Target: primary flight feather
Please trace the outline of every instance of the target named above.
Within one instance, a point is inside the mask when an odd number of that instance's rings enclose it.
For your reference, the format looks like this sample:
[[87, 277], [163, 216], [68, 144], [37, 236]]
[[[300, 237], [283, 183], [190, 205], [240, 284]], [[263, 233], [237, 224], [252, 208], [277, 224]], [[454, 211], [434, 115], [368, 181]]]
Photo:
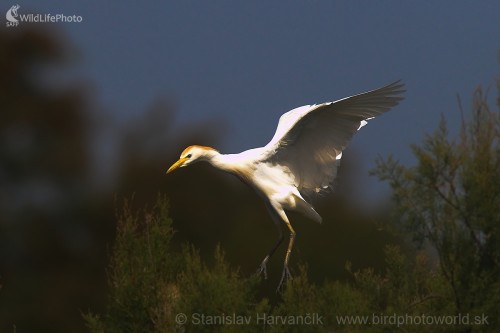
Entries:
[[287, 210], [298, 211], [314, 221], [321, 222], [321, 217], [306, 199], [330, 188], [335, 177], [343, 152], [355, 133], [371, 119], [388, 111], [402, 100], [403, 84], [398, 81], [384, 87], [335, 101], [316, 105], [306, 105], [287, 112], [281, 116], [274, 136], [266, 146], [245, 151], [238, 154], [221, 154], [214, 148], [196, 145], [186, 148], [182, 153], [179, 160], [168, 169], [167, 173], [199, 161], [206, 161], [216, 168], [233, 174], [252, 187], [263, 199], [270, 214], [278, 229], [279, 239], [259, 266], [259, 271], [267, 278], [267, 262], [282, 242], [283, 236], [280, 225], [284, 222], [290, 233], [289, 244], [285, 258], [283, 272], [278, 291], [291, 276], [288, 268], [288, 264], [295, 237], [295, 232], [285, 212]]

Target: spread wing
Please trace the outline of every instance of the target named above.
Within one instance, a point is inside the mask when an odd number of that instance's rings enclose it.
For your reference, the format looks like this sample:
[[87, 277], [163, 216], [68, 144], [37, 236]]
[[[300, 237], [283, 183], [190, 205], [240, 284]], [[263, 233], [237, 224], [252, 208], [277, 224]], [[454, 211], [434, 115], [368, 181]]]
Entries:
[[294, 184], [301, 193], [308, 195], [316, 193], [328, 188], [335, 178], [337, 169], [342, 153], [355, 133], [370, 119], [388, 111], [403, 99], [404, 86], [399, 80], [381, 88], [324, 104], [303, 106], [290, 111], [281, 116], [275, 135], [265, 147], [267, 154], [263, 160], [283, 166], [289, 169], [295, 180]]

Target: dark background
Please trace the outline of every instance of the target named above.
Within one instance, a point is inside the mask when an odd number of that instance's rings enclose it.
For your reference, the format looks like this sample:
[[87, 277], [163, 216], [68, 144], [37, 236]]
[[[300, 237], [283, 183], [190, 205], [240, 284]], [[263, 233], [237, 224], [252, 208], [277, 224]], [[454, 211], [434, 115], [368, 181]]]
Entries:
[[[292, 264], [308, 263], [311, 281], [346, 278], [345, 261], [352, 261], [354, 267], [382, 267], [383, 245], [404, 242], [380, 226], [387, 217], [386, 189], [366, 175], [376, 156], [392, 152], [406, 162], [411, 161], [408, 145], [433, 128], [441, 112], [458, 121], [449, 127], [456, 132], [460, 116], [456, 111], [456, 93], [461, 93], [464, 104], [477, 82], [491, 82], [500, 32], [496, 18], [500, 5], [496, 2], [482, 2], [480, 6], [464, 1], [449, 5], [401, 4], [395, 1], [359, 4], [321, 2], [284, 4], [207, 2], [176, 2], [146, 6], [133, 2], [122, 2], [119, 7], [92, 1], [78, 4], [46, 1], [20, 3], [19, 13], [58, 13], [82, 15], [83, 23], [27, 24], [0, 30], [0, 300], [0, 331], [10, 332], [21, 326], [39, 332], [84, 332], [81, 312], [103, 310], [106, 293], [106, 263], [114, 234], [115, 214], [123, 199], [133, 197], [133, 206], [139, 209], [153, 204], [158, 193], [168, 194], [176, 232], [175, 243], [192, 242], [208, 259], [219, 242], [232, 265], [241, 267], [242, 274], [252, 274], [276, 238], [274, 227], [257, 195], [236, 180], [200, 164], [168, 176], [164, 172], [187, 144], [212, 145], [224, 152], [235, 152], [265, 144], [271, 137], [280, 114], [296, 106], [335, 99], [377, 87], [402, 77], [407, 84], [407, 99], [392, 112], [364, 127], [344, 156], [336, 192], [315, 202], [324, 222], [321, 226], [295, 215], [291, 216], [298, 235]], [[276, 285], [281, 269], [282, 251], [270, 263], [271, 286]]]

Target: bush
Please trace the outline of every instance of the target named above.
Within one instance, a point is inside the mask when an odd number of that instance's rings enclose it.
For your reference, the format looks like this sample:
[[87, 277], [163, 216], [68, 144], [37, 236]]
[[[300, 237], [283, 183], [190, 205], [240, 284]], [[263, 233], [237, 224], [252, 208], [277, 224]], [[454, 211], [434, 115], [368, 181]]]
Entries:
[[[193, 246], [185, 245], [182, 251], [175, 251], [170, 243], [174, 234], [168, 214], [168, 202], [161, 196], [154, 207], [140, 216], [130, 211], [129, 204], [125, 203], [123, 212], [118, 215], [118, 227], [109, 267], [109, 301], [105, 313], [99, 315], [90, 313], [84, 315], [90, 331], [95, 333], [132, 332], [252, 332], [260, 331], [273, 332], [327, 332], [333, 329], [349, 332], [366, 331], [383, 332], [394, 325], [370, 325], [365, 322], [355, 322], [354, 316], [371, 319], [372, 314], [401, 314], [438, 313], [446, 310], [449, 293], [439, 275], [432, 271], [422, 255], [413, 261], [402, 255], [397, 247], [388, 247], [386, 252], [387, 270], [384, 274], [376, 274], [371, 268], [352, 272], [349, 263], [346, 268], [352, 275], [352, 282], [327, 281], [322, 285], [310, 284], [307, 275], [307, 268], [302, 265], [298, 276], [293, 279], [276, 305], [272, 306], [266, 297], [259, 297], [261, 282], [259, 276], [241, 277], [237, 269], [231, 268], [225, 259], [223, 251], [217, 246], [214, 255], [214, 265], [207, 265], [202, 261], [198, 252]], [[422, 331], [422, 327], [415, 326], [415, 331]]]
[[[168, 215], [168, 203], [165, 197], [160, 197], [151, 211], [144, 212], [142, 218], [130, 211], [129, 204], [125, 203], [123, 211], [118, 217], [117, 236], [113, 247], [109, 272], [109, 297], [108, 306], [105, 313], [100, 315], [90, 313], [83, 315], [91, 332], [170, 332], [187, 329], [199, 332], [207, 332], [215, 330], [223, 332], [242, 331], [241, 327], [208, 322], [198, 315], [211, 316], [231, 315], [248, 316], [269, 311], [267, 299], [257, 301], [255, 297], [258, 281], [257, 277], [241, 278], [236, 270], [232, 270], [224, 259], [224, 255], [218, 247], [215, 252], [215, 264], [211, 268], [201, 262], [200, 256], [192, 246], [187, 246], [179, 254], [172, 249], [170, 242], [174, 233], [171, 226], [172, 222]], [[178, 314], [185, 314], [188, 320], [182, 327], [175, 321]], [[251, 332], [256, 330], [252, 325], [241, 326]], [[226, 317], [226, 322], [232, 318]]]

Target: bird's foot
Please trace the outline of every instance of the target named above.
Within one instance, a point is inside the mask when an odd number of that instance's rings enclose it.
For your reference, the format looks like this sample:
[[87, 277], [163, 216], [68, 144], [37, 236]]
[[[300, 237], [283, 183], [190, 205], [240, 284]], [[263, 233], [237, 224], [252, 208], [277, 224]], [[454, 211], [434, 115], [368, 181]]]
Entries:
[[285, 265], [283, 270], [282, 277], [279, 284], [276, 292], [278, 293], [282, 293], [284, 290], [289, 281], [292, 280], [292, 276], [289, 270], [288, 265]]
[[260, 265], [257, 271], [258, 276], [259, 275], [263, 274], [265, 280], [267, 280], [267, 261], [270, 259], [268, 258], [270, 257], [266, 256]]

